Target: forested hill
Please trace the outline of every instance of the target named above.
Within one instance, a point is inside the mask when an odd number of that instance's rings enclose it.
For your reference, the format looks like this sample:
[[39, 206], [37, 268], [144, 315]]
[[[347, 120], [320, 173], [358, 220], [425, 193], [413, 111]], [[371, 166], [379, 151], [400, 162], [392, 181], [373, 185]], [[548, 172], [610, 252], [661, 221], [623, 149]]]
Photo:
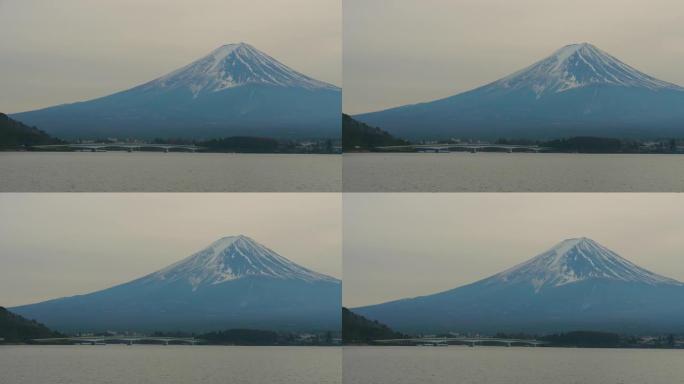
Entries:
[[404, 140], [396, 138], [388, 133], [379, 128], [373, 127], [353, 119], [350, 115], [343, 114], [342, 133], [343, 151], [367, 151], [372, 150], [376, 147], [381, 146], [405, 145], [409, 143]]
[[56, 144], [61, 142], [60, 140], [52, 137], [43, 131], [35, 127], [31, 127], [10, 118], [6, 115], [0, 112], [0, 147], [8, 147], [30, 145]]
[[342, 326], [343, 340], [345, 344], [352, 343], [368, 343], [373, 340], [384, 339], [393, 339], [406, 337], [405, 335], [394, 331], [387, 326], [376, 321], [370, 320], [343, 307], [342, 310]]
[[19, 315], [13, 313], [2, 307], [0, 307], [0, 334], [1, 342], [23, 342], [30, 341], [30, 339], [40, 338], [59, 337], [58, 333], [54, 332], [42, 324], [33, 320], [29, 320]]

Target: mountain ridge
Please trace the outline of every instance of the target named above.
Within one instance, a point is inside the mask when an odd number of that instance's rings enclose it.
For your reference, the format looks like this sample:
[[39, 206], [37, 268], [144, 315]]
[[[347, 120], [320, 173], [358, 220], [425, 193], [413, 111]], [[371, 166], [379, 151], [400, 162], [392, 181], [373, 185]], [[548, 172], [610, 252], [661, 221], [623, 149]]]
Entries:
[[243, 235], [224, 237], [214, 242], [204, 249], [188, 257], [132, 282], [144, 284], [149, 282], [158, 281], [172, 282], [179, 280], [186, 280], [195, 291], [198, 286], [208, 284], [212, 285], [236, 279], [257, 276], [281, 279], [295, 279], [307, 282], [323, 281], [340, 283], [337, 279], [313, 271], [298, 265], [283, 257], [266, 247]]
[[265, 84], [282, 87], [300, 87], [308, 89], [322, 89], [339, 90], [339, 87], [311, 78], [284, 65], [272, 57], [243, 42], [233, 44], [226, 44], [221, 46], [200, 59], [133, 89], [139, 88], [145, 90], [160, 88], [187, 87], [192, 93], [195, 98], [202, 92], [215, 92], [234, 87], [252, 83]]
[[654, 78], [622, 62], [613, 56], [589, 43], [567, 45], [557, 50], [548, 57], [485, 86], [509, 88], [525, 87], [530, 88], [534, 91], [538, 98], [549, 91], [558, 93], [572, 89], [598, 84], [608, 84], [629, 87], [643, 87], [655, 90], [660, 89], [668, 89], [680, 91], [684, 91], [680, 86]]
[[545, 285], [559, 286], [593, 278], [602, 278], [622, 281], [643, 283], [651, 285], [664, 284], [684, 285], [679, 281], [655, 274], [638, 266], [623, 258], [616, 253], [590, 239], [584, 237], [567, 239], [535, 257], [486, 279], [492, 281], [509, 283], [528, 280], [530, 276], [535, 276], [531, 281], [538, 293]]

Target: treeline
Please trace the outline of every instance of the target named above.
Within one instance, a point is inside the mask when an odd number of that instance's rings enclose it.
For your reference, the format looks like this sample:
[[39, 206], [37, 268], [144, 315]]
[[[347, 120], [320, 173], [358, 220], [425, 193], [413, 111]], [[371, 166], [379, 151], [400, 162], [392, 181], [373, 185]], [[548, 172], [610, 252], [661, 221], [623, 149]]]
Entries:
[[152, 336], [159, 337], [195, 338], [203, 341], [203, 344], [212, 345], [241, 345], [256, 346], [261, 345], [265, 346], [272, 345], [331, 345], [335, 344], [335, 335], [330, 331], [325, 332], [300, 334], [288, 332], [280, 332], [269, 330], [251, 329], [243, 328], [241, 329], [231, 329], [201, 333], [195, 333], [179, 331], [164, 332], [158, 331], [151, 334]]
[[198, 146], [204, 147], [213, 152], [238, 152], [261, 153], [269, 153], [276, 152], [279, 148], [279, 143], [276, 139], [268, 138], [240, 136], [236, 137], [230, 137], [218, 139], [214, 139], [197, 143]]
[[302, 141], [292, 140], [282, 140], [266, 137], [238, 136], [233, 137], [219, 138], [207, 140], [195, 140], [184, 138], [156, 138], [151, 141], [155, 144], [194, 145], [202, 147], [208, 152], [237, 153], [320, 153], [324, 154], [339, 153], [338, 141], [330, 139], [306, 140]]
[[583, 136], [564, 138], [545, 141], [522, 139], [518, 140], [508, 139], [497, 139], [496, 144], [534, 145], [549, 148], [551, 152], [574, 153], [673, 153], [678, 152], [679, 148], [677, 139], [672, 138], [649, 141], [601, 137]]
[[554, 140], [543, 143], [543, 146], [551, 148], [558, 152], [598, 153], [617, 153], [631, 151], [638, 148], [633, 148], [630, 144], [626, 143], [619, 139], [595, 137], [575, 137], [571, 138]]
[[553, 334], [542, 336], [531, 335], [522, 333], [512, 334], [499, 333], [494, 337], [506, 339], [534, 339], [544, 341], [550, 343], [546, 346], [559, 347], [601, 348], [675, 348], [680, 347], [674, 334], [670, 334], [665, 336], [644, 337], [633, 335], [627, 335], [610, 332], [580, 330]]
[[542, 337], [541, 340], [549, 342], [554, 346], [573, 347], [604, 348], [618, 347], [626, 345], [623, 339], [619, 334], [614, 333], [593, 331], [572, 331], [572, 332], [553, 334]]
[[230, 330], [210, 332], [198, 336], [209, 344], [228, 345], [274, 345], [279, 343], [279, 335], [275, 331], [247, 329], [230, 329]]

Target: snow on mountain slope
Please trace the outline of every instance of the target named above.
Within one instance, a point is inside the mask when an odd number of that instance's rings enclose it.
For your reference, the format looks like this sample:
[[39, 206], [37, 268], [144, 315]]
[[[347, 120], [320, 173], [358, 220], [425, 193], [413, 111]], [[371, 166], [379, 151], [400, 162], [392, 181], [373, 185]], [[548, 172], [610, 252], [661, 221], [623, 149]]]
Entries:
[[684, 91], [682, 87], [654, 78], [624, 63], [607, 53], [588, 43], [566, 45], [548, 57], [528, 67], [503, 78], [487, 86], [487, 88], [495, 88], [516, 89], [527, 88], [533, 90], [538, 98], [547, 93], [555, 93], [562, 92], [572, 89], [601, 84], [630, 87], [640, 87], [652, 90], [668, 89]]
[[311, 90], [318, 89], [327, 89], [334, 90], [339, 89], [331, 84], [316, 80], [291, 69], [270, 56], [246, 43], [223, 45], [205, 56], [191, 63], [168, 74], [137, 87], [146, 91], [156, 89], [162, 90], [185, 88], [190, 90], [195, 98], [203, 93], [215, 92], [248, 84], [258, 84], [285, 87], [297, 87]]
[[310, 270], [294, 263], [248, 237], [241, 235], [221, 238], [204, 249], [186, 258], [163, 269], [146, 276], [136, 281], [141, 283], [185, 281], [195, 290], [201, 286], [218, 284], [229, 281], [247, 277], [264, 277], [287, 280], [298, 280], [308, 282], [336, 282], [336, 279]]
[[651, 285], [665, 284], [682, 285], [680, 282], [654, 273], [642, 268], [623, 258], [609, 249], [588, 238], [576, 238], [565, 240], [543, 253], [525, 262], [491, 277], [487, 280], [487, 284], [502, 283], [508, 284], [515, 283], [531, 283], [537, 292], [549, 287], [556, 287], [568, 284], [591, 279], [605, 279], [626, 282], [641, 283]]

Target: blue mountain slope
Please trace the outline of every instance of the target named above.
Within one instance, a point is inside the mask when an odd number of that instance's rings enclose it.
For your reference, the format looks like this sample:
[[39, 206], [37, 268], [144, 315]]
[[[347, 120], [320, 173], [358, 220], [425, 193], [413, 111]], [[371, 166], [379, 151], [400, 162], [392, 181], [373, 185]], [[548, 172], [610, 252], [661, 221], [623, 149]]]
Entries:
[[39, 319], [52, 327], [65, 331], [90, 330], [173, 330], [200, 331], [234, 328], [259, 328], [285, 330], [335, 330], [340, 328], [341, 281], [304, 268], [278, 255], [271, 250], [244, 236], [222, 238], [200, 252], [164, 269], [127, 283], [93, 293], [57, 299], [13, 308], [15, 312], [32, 319]]
[[208, 138], [242, 135], [288, 138], [340, 138], [341, 92], [339, 88], [313, 79], [291, 69], [248, 44], [241, 43], [222, 46], [201, 59], [159, 78], [131, 89], [93, 100], [56, 106], [38, 110], [12, 114], [15, 119], [37, 126], [56, 136], [64, 138], [131, 137], [143, 138], [164, 137]]
[[431, 295], [401, 300], [353, 309], [358, 313], [402, 331], [417, 332], [451, 331], [468, 332], [520, 332], [541, 333], [588, 329], [618, 332], [678, 332], [684, 330], [684, 284], [653, 273], [637, 266], [590, 239], [568, 239], [548, 251], [522, 264], [483, 280], [447, 291]]
[[533, 65], [499, 80], [473, 90], [435, 101], [399, 107], [355, 116], [358, 120], [379, 126], [393, 134], [409, 138], [459, 137], [492, 139], [501, 137], [545, 139], [583, 135], [625, 137], [660, 137], [684, 135], [684, 88], [651, 77], [631, 67], [592, 45], [585, 43], [566, 46]]

